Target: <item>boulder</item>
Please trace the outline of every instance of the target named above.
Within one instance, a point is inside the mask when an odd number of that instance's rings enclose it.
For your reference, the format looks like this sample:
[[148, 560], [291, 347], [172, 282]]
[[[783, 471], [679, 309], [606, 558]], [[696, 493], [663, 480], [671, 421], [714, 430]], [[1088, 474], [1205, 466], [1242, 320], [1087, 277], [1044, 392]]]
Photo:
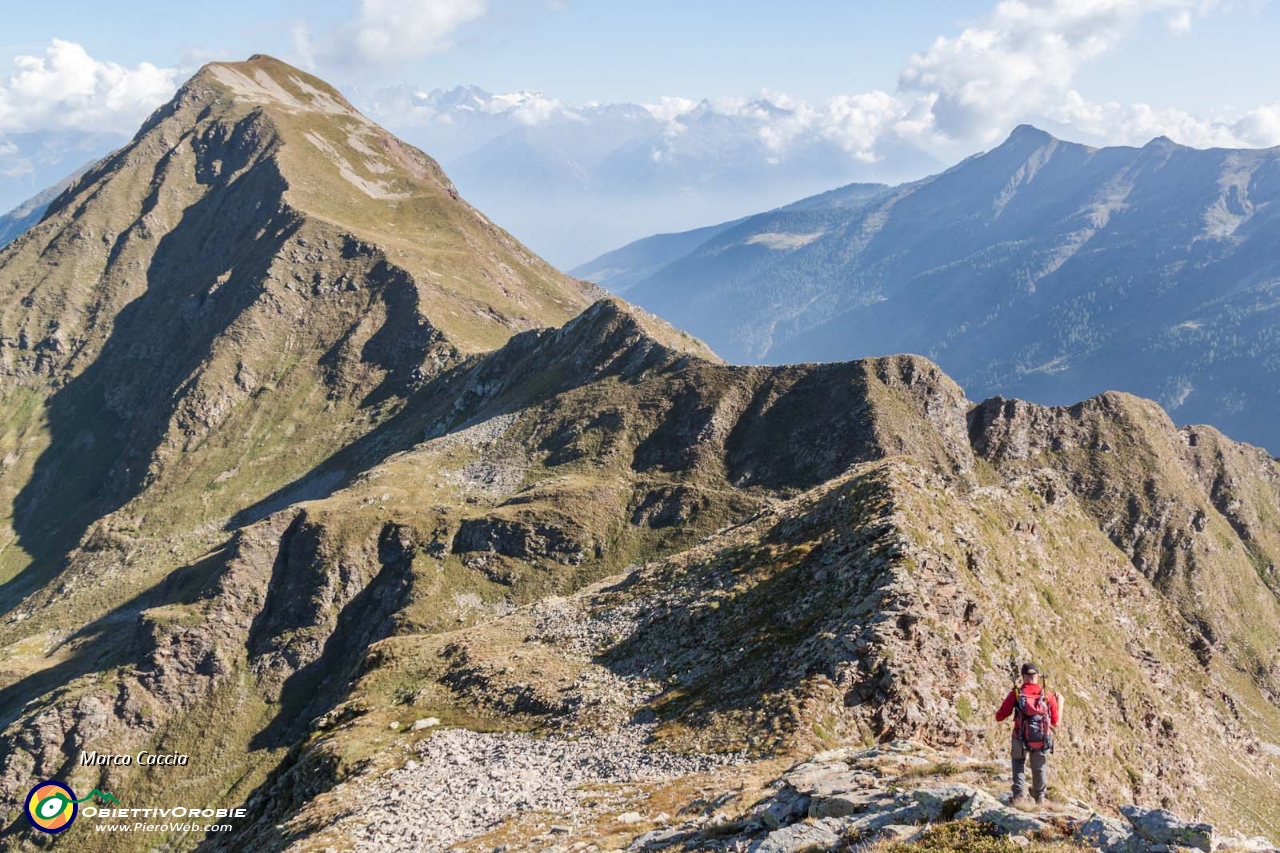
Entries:
[[804, 794], [826, 796], [857, 790], [863, 786], [860, 780], [854, 778], [856, 774], [843, 764], [820, 765], [814, 764], [805, 764], [796, 768], [784, 777], [787, 784]]
[[1267, 838], [1259, 836], [1255, 837], [1247, 837], [1239, 833], [1235, 833], [1224, 836], [1218, 836], [1217, 841], [1219, 851], [1230, 851], [1234, 853], [1280, 853], [1280, 848], [1270, 842]]
[[1012, 835], [1042, 832], [1050, 828], [1048, 824], [1031, 815], [1019, 811], [1003, 804], [990, 795], [982, 791], [977, 791], [964, 805], [955, 816], [956, 819], [970, 819], [993, 824], [1004, 834]]
[[884, 841], [890, 843], [915, 841], [923, 830], [919, 825], [890, 824], [881, 828], [875, 835], [875, 840]]
[[650, 849], [662, 850], [673, 846], [694, 836], [696, 832], [681, 828], [668, 828], [647, 832], [633, 840], [626, 850], [635, 851]]
[[883, 791], [869, 790], [835, 793], [818, 792], [811, 796], [807, 815], [814, 818], [833, 817], [845, 817], [894, 808], [896, 804], [894, 798]]
[[897, 808], [864, 815], [852, 820], [845, 819], [844, 825], [848, 831], [860, 837], [866, 837], [874, 835], [889, 825], [900, 824], [915, 824], [925, 821], [923, 810], [916, 804], [911, 802]]
[[453, 553], [490, 552], [526, 561], [548, 558], [569, 565], [581, 565], [586, 551], [585, 545], [566, 529], [544, 522], [530, 522], [492, 517], [482, 517], [463, 521], [454, 537], [452, 547]]
[[810, 797], [799, 792], [789, 786], [785, 786], [768, 804], [758, 809], [755, 815], [766, 828], [775, 829], [793, 823], [806, 815], [809, 811]]
[[1145, 846], [1140, 838], [1135, 835], [1129, 825], [1118, 820], [1093, 813], [1087, 820], [1077, 826], [1073, 832], [1072, 839], [1081, 845], [1099, 849], [1106, 853], [1140, 853]]
[[1173, 813], [1160, 809], [1147, 809], [1137, 806], [1120, 806], [1120, 811], [1133, 827], [1137, 834], [1150, 843], [1199, 849], [1208, 853], [1214, 848], [1214, 827], [1205, 823], [1193, 823], [1185, 821]]
[[951, 819], [971, 800], [981, 791], [969, 785], [955, 783], [939, 787], [917, 789], [910, 794], [920, 807], [926, 819], [932, 821]]
[[796, 853], [832, 847], [840, 842], [845, 834], [844, 826], [839, 820], [825, 819], [815, 822], [797, 823], [774, 831], [764, 838], [754, 842], [748, 848], [749, 853]]

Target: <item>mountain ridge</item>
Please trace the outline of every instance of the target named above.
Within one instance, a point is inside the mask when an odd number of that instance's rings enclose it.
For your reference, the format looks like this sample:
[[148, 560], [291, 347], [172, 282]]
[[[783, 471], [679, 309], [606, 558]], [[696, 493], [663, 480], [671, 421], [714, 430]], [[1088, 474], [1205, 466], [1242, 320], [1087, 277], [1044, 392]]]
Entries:
[[1064, 141], [1024, 124], [1001, 145], [933, 177], [894, 188], [860, 208], [841, 210], [818, 205], [805, 216], [772, 210], [716, 235], [681, 257], [668, 257], [645, 281], [628, 281], [627, 297], [697, 334], [731, 360], [779, 362], [840, 359], [903, 350], [929, 355], [981, 397], [1002, 393], [1059, 405], [1115, 387], [1159, 400], [1183, 420], [1216, 423], [1239, 438], [1274, 445], [1273, 415], [1280, 399], [1253, 380], [1269, 374], [1274, 341], [1267, 322], [1280, 269], [1264, 245], [1280, 185], [1280, 150], [1191, 149], [1158, 138], [1142, 147], [1096, 148]]

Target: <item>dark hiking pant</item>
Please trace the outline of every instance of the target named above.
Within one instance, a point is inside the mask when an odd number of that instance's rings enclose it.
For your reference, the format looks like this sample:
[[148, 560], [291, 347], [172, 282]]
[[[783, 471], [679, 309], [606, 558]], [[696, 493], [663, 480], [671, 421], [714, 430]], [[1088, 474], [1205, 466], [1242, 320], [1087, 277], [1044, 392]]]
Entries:
[[1047, 754], [1042, 751], [1027, 751], [1018, 737], [1014, 736], [1011, 742], [1012, 776], [1012, 794], [1015, 799], [1026, 795], [1026, 766], [1029, 758], [1032, 780], [1030, 795], [1038, 801], [1044, 798], [1047, 790]]

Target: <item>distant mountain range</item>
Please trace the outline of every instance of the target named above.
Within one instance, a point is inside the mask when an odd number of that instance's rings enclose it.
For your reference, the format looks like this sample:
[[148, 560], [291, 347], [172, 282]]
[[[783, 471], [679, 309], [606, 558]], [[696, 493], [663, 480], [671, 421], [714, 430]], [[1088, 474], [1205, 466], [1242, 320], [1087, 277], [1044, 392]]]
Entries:
[[735, 100], [667, 101], [660, 105], [606, 104], [571, 106], [537, 92], [494, 94], [473, 86], [423, 92], [404, 86], [382, 89], [365, 98], [369, 114], [439, 159], [465, 195], [554, 264], [571, 266], [634, 237], [663, 228], [680, 229], [749, 213], [851, 181], [910, 179], [941, 168], [939, 161], [904, 141], [859, 160], [834, 121], [821, 112], [764, 98]]
[[0, 213], [24, 205], [28, 200], [85, 168], [88, 163], [96, 161], [129, 141], [129, 135], [111, 130], [89, 131], [70, 129], [52, 129], [20, 133], [0, 133]]
[[1280, 248], [1275, 239], [1280, 212], [1280, 150], [1192, 150], [1160, 137], [1145, 146], [1096, 148], [1070, 143], [1024, 124], [997, 148], [924, 180], [895, 187], [855, 186], [695, 234], [669, 235], [633, 244], [574, 270], [706, 340], [730, 361], [773, 363], [844, 359], [908, 350], [934, 358], [975, 396], [1009, 393], [1054, 405], [1114, 388], [1156, 398], [1181, 422], [1209, 422], [1243, 439], [1280, 449]]
[[91, 163], [83, 166], [61, 180], [27, 200], [9, 212], [0, 216], [0, 249], [5, 246], [34, 225], [38, 223], [51, 203], [81, 175], [91, 167]]
[[[434, 157], [447, 169], [461, 192], [505, 228], [550, 261], [565, 269], [642, 235], [662, 229], [682, 229], [742, 216], [852, 181], [903, 181], [939, 170], [944, 164], [905, 140], [894, 139], [866, 151], [858, 129], [830, 105], [812, 107], [778, 96], [692, 100], [668, 98], [657, 104], [569, 104], [539, 92], [492, 93], [473, 85], [427, 91], [398, 85], [355, 95], [354, 101], [363, 111]], [[128, 141], [124, 135], [54, 132], [11, 138], [18, 160], [0, 159], [0, 166], [24, 176], [0, 180], [0, 211], [63, 178], [78, 163], [103, 156]]]
[[[635, 238], [662, 229], [683, 229], [742, 216], [852, 181], [902, 181], [940, 170], [943, 164], [908, 141], [891, 138], [866, 149], [865, 129], [831, 105], [810, 106], [781, 96], [692, 100], [668, 98], [650, 105], [626, 103], [571, 105], [539, 92], [492, 93], [473, 85], [427, 91], [398, 85], [358, 94], [352, 99], [363, 111], [434, 157], [449, 171], [463, 195], [475, 201], [491, 218], [560, 268], [567, 268]], [[61, 180], [80, 163], [102, 157], [129, 141], [124, 134], [53, 131], [0, 138], [0, 212]], [[34, 208], [23, 201], [24, 214], [11, 218], [25, 228]], [[8, 240], [21, 231], [11, 226]]]

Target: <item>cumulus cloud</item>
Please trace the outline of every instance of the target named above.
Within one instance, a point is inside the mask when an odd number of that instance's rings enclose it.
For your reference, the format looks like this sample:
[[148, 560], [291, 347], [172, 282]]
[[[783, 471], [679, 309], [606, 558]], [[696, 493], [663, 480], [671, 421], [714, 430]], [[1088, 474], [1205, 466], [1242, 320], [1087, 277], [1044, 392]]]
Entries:
[[[779, 160], [798, 147], [824, 143], [838, 146], [854, 159], [875, 163], [895, 146], [911, 144], [944, 161], [996, 144], [1019, 122], [1043, 120], [1078, 130], [1082, 138], [1108, 143], [1142, 144], [1160, 134], [1189, 145], [1264, 146], [1280, 143], [1280, 105], [1264, 106], [1230, 117], [1203, 118], [1177, 109], [1089, 100], [1074, 87], [1081, 68], [1120, 47], [1144, 19], [1153, 18], [1175, 36], [1190, 33], [1198, 17], [1238, 5], [1230, 0], [998, 0], [987, 14], [957, 34], [940, 37], [904, 64], [896, 92], [874, 91], [841, 95], [818, 104], [767, 91], [755, 97], [723, 97], [700, 100], [669, 96], [642, 105], [662, 126], [658, 150], [670, 150], [701, 119], [729, 118], [754, 139], [772, 159]], [[485, 0], [442, 0], [396, 4], [388, 0], [362, 0], [358, 17], [346, 27], [348, 51], [367, 59], [397, 58], [447, 47], [452, 32], [486, 14]], [[563, 119], [586, 121], [594, 103], [578, 109], [541, 94], [496, 95], [462, 109], [511, 117], [518, 124], [533, 125]], [[438, 108], [436, 96], [415, 95], [396, 111], [396, 124], [454, 122], [453, 106]], [[300, 54], [313, 50], [303, 32]]]
[[43, 56], [19, 56], [14, 59], [11, 74], [0, 82], [0, 132], [23, 133], [52, 130], [131, 133], [148, 114], [172, 95], [179, 83], [179, 71], [143, 62], [131, 69], [109, 61], [96, 60], [78, 43], [55, 39]]
[[306, 28], [296, 28], [293, 34], [295, 48], [304, 61], [314, 62], [318, 53], [340, 62], [354, 61], [372, 64], [389, 64], [449, 49], [454, 35], [461, 27], [483, 17], [488, 11], [488, 0], [360, 0], [359, 10], [354, 19], [339, 27], [322, 50], [317, 50]]
[[1116, 47], [1144, 16], [1157, 12], [1170, 13], [1181, 31], [1190, 30], [1192, 9], [1200, 7], [1204, 0], [1002, 0], [981, 23], [965, 29], [955, 38], [939, 37], [928, 50], [911, 58], [900, 77], [901, 90], [933, 97], [934, 129], [948, 137], [991, 142], [1018, 118], [1061, 102], [1071, 90], [1071, 82], [1082, 66]]
[[1167, 108], [1158, 109], [1145, 104], [1091, 103], [1073, 90], [1067, 94], [1061, 105], [1047, 113], [1050, 118], [1112, 143], [1140, 145], [1157, 136], [1166, 136], [1179, 143], [1196, 147], [1268, 147], [1280, 144], [1280, 104], [1258, 107], [1232, 120], [1212, 120], [1203, 118], [1182, 110]]
[[828, 101], [823, 112], [820, 132], [822, 137], [839, 145], [854, 158], [868, 162], [878, 159], [876, 148], [883, 135], [908, 116], [909, 108], [892, 95], [881, 91], [874, 91], [860, 95], [840, 96]]
[[1261, 106], [1247, 112], [1231, 125], [1240, 140], [1246, 140], [1246, 144], [1264, 147], [1280, 145], [1280, 102], [1272, 105]]
[[1183, 36], [1192, 30], [1195, 18], [1226, 4], [1219, 0], [1000, 0], [984, 18], [953, 36], [938, 37], [928, 49], [911, 57], [901, 72], [897, 93], [878, 91], [839, 96], [816, 105], [768, 93], [756, 99], [721, 98], [699, 103], [671, 96], [645, 107], [658, 119], [668, 123], [668, 136], [678, 136], [695, 108], [756, 123], [758, 136], [765, 149], [781, 157], [792, 147], [821, 139], [841, 146], [851, 157], [869, 162], [879, 159], [886, 147], [908, 141], [940, 157], [952, 157], [999, 142], [1016, 123], [1044, 118], [1079, 130], [1082, 135], [1112, 143], [1142, 144], [1161, 134], [1187, 145], [1256, 147], [1280, 144], [1280, 105], [1263, 106], [1231, 118], [1205, 119], [1182, 110], [1087, 100], [1073, 86], [1081, 68], [1119, 47], [1145, 17], [1162, 17], [1168, 32]]
[[522, 92], [494, 95], [479, 108], [492, 114], [509, 113], [519, 124], [530, 126], [540, 124], [567, 112], [563, 103], [557, 99], [548, 97], [540, 93], [523, 91]]
[[836, 96], [817, 106], [787, 95], [765, 92], [757, 99], [721, 99], [707, 103], [717, 113], [747, 120], [757, 125], [757, 135], [766, 150], [776, 155], [782, 155], [797, 144], [825, 141], [837, 145], [855, 159], [870, 163], [880, 159], [876, 149], [886, 132], [905, 116], [907, 109], [899, 99], [881, 90], [861, 94]]

